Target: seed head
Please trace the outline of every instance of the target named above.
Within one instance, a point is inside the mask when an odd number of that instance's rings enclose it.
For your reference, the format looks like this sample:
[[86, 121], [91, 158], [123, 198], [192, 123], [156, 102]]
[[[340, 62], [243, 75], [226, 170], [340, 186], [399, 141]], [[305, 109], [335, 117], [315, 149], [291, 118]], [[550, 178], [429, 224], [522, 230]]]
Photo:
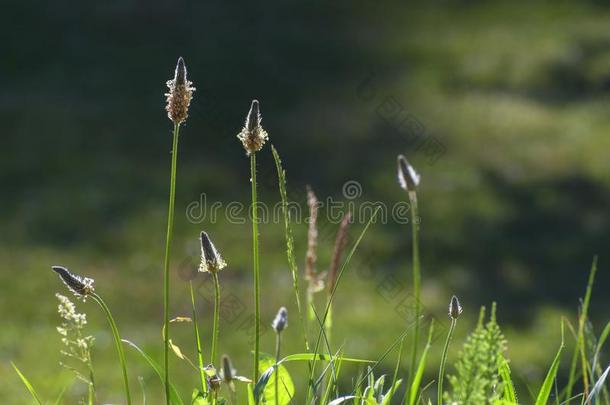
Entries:
[[187, 70], [183, 58], [179, 57], [176, 67], [174, 78], [166, 82], [170, 92], [165, 94], [167, 101], [166, 111], [168, 112], [168, 118], [178, 125], [184, 122], [188, 116], [188, 109], [195, 89], [190, 81], [187, 80]]
[[275, 332], [279, 334], [280, 333], [288, 326], [288, 313], [286, 308], [285, 307], [281, 307], [272, 323], [272, 327], [275, 331]]
[[72, 292], [78, 297], [86, 297], [94, 292], [94, 280], [90, 278], [84, 277], [71, 273], [67, 268], [60, 266], [52, 266], [52, 270], [56, 272], [64, 283], [69, 289]]
[[202, 231], [200, 236], [201, 246], [201, 261], [199, 269], [200, 272], [205, 272], [216, 273], [227, 265], [221, 256], [205, 231]]
[[260, 111], [259, 103], [257, 100], [253, 100], [243, 128], [237, 136], [242, 143], [248, 155], [256, 152], [260, 150], [268, 139], [268, 135], [261, 125], [262, 118]]
[[347, 243], [348, 229], [351, 219], [351, 212], [348, 211], [344, 216], [337, 234], [330, 268], [327, 278], [327, 288], [328, 294], [331, 294], [335, 286], [337, 275], [340, 265], [341, 257]]
[[420, 176], [410, 164], [407, 160], [402, 154], [397, 157], [398, 175], [398, 181], [400, 185], [405, 191], [414, 192], [419, 184], [420, 180]]
[[462, 308], [457, 297], [454, 294], [451, 299], [449, 306], [449, 316], [453, 319], [457, 319], [458, 317], [462, 312]]

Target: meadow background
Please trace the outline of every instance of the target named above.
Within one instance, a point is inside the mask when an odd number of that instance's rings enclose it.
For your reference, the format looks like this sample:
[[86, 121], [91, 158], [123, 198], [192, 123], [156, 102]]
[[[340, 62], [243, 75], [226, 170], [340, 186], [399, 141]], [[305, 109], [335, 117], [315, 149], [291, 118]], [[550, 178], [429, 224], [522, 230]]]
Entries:
[[[600, 267], [590, 313], [598, 330], [608, 321], [610, 304], [607, 248], [610, 242], [610, 10], [601, 2], [437, 2], [430, 4], [392, 1], [267, 3], [158, 1], [62, 2], [28, 2], [8, 0], [0, 16], [2, 39], [0, 126], [3, 142], [0, 152], [0, 403], [26, 404], [29, 396], [9, 365], [13, 360], [48, 399], [69, 385], [66, 403], [73, 403], [85, 389], [60, 365], [55, 292], [65, 290], [49, 267], [57, 263], [96, 279], [96, 288], [112, 308], [124, 336], [162, 359], [162, 265], [172, 128], [164, 110], [165, 81], [171, 78], [177, 57], [182, 55], [197, 90], [181, 138], [173, 267], [172, 315], [190, 315], [189, 296], [183, 273], [197, 264], [199, 230], [207, 229], [230, 266], [220, 274], [223, 294], [237, 296], [245, 308], [238, 319], [225, 319], [221, 325], [219, 353], [229, 353], [241, 374], [250, 374], [250, 336], [241, 323], [252, 313], [250, 226], [219, 218], [187, 218], [187, 207], [205, 194], [208, 203], [249, 202], [249, 164], [236, 137], [252, 99], [260, 99], [264, 124], [287, 169], [289, 198], [305, 207], [305, 187], [310, 184], [320, 199], [345, 200], [341, 188], [350, 181], [359, 183], [362, 192], [352, 202], [381, 201], [390, 206], [406, 198], [395, 179], [396, 154], [405, 153], [423, 176], [419, 189], [424, 309], [446, 326], [446, 303], [455, 292], [465, 308], [449, 358], [449, 364], [475, 321], [480, 305], [498, 304], [498, 319], [508, 339], [513, 372], [520, 385], [538, 387], [560, 343], [559, 323], [562, 314], [574, 320], [593, 256], [600, 254]], [[391, 221], [371, 227], [337, 294], [334, 338], [350, 356], [377, 358], [404, 328], [407, 322], [397, 309], [399, 297], [387, 294], [387, 285], [400, 285], [400, 297], [410, 292], [410, 226]], [[283, 238], [283, 225], [270, 221], [261, 225], [262, 315], [267, 326], [280, 305], [287, 305], [292, 315], [284, 352], [302, 350]], [[88, 314], [96, 343], [93, 359], [103, 401], [121, 401], [121, 382], [105, 320], [91, 301], [78, 307]], [[400, 116], [387, 113], [390, 107], [416, 119], [425, 133], [443, 144], [446, 152], [433, 163], [406, 138]], [[259, 155], [259, 198], [270, 206], [280, 201], [274, 164], [268, 145]], [[128, 352], [134, 394], [141, 375], [152, 403], [162, 390], [157, 378], [139, 358]], [[328, 268], [336, 227], [321, 211], [319, 270]], [[178, 385], [187, 393], [197, 384], [197, 375], [176, 358], [172, 363]], [[177, 324], [175, 340], [189, 356], [193, 354], [192, 329]], [[305, 259], [306, 223], [294, 225], [300, 271]], [[200, 298], [201, 325], [209, 340], [212, 306]], [[262, 350], [273, 352], [273, 333], [263, 336]], [[364, 224], [355, 223], [350, 233], [353, 240]], [[559, 378], [565, 378], [568, 361], [565, 355]], [[212, 297], [203, 287], [199, 298]], [[290, 366], [295, 376], [305, 370]], [[393, 368], [393, 355], [384, 368]]]

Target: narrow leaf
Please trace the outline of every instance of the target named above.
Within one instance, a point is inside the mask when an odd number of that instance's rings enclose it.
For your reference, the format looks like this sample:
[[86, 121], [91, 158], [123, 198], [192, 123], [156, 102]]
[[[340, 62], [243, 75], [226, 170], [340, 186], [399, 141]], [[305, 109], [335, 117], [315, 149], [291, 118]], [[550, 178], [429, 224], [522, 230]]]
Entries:
[[542, 385], [535, 403], [535, 405], [546, 405], [552, 389], [554, 381], [556, 377], [558, 371], [561, 355], [564, 347], [564, 343], [563, 322], [561, 327], [562, 331], [562, 338], [560, 347], [552, 363], [545, 379]]
[[23, 383], [26, 387], [38, 405], [43, 405], [43, 403], [41, 399], [35, 390], [33, 386], [13, 362], [11, 362], [11, 364]]

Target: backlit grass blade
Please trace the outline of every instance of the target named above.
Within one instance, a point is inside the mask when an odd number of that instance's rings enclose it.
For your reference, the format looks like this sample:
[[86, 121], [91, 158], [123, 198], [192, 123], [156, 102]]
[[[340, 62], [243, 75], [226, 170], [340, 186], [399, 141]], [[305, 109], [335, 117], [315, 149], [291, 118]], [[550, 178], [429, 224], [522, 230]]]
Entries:
[[605, 381], [607, 377], [610, 372], [610, 364], [595, 384], [589, 396], [586, 401], [586, 404], [593, 403], [595, 402], [593, 402], [595, 398], [601, 391], [604, 386]]
[[35, 390], [33, 386], [29, 381], [13, 362], [11, 362], [11, 364], [23, 383], [26, 387], [38, 405], [43, 405], [43, 403], [41, 399]]
[[503, 399], [512, 403], [517, 403], [516, 392], [512, 381], [510, 369], [509, 365], [506, 359], [502, 357], [499, 369], [499, 373], [503, 386], [503, 393], [504, 391]]
[[561, 328], [561, 344], [559, 349], [552, 363], [544, 381], [541, 387], [535, 403], [535, 405], [546, 405], [552, 389], [558, 370], [560, 362], [561, 355], [564, 347], [564, 327], [562, 321]]
[[431, 322], [428, 335], [427, 343], [423, 351], [418, 365], [417, 370], [413, 377], [412, 383], [409, 392], [409, 405], [415, 405], [423, 376], [424, 371], [426, 366], [427, 356], [431, 346], [431, 342], [434, 328], [433, 320]]
[[[164, 382], [164, 376], [160, 366], [146, 353], [134, 343], [126, 339], [122, 339], [122, 341], [130, 346], [137, 351], [140, 355], [151, 367], [155, 372], [162, 382]], [[180, 405], [185, 405], [174, 385], [170, 381], [170, 398], [172, 403]]]
[[571, 397], [573, 386], [575, 382], [576, 369], [578, 364], [578, 358], [580, 354], [584, 391], [588, 392], [588, 370], [585, 349], [584, 329], [587, 317], [591, 294], [596, 272], [597, 272], [597, 257], [595, 255], [591, 268], [585, 295], [579, 317], [577, 338], [577, 342], [572, 356], [568, 384], [566, 390], [566, 397]]
[[[348, 254], [339, 271], [333, 288], [327, 301], [325, 311], [322, 320], [322, 325], [325, 325], [330, 308], [344, 272], [356, 251], [363, 238], [370, 226], [376, 218], [381, 208], [378, 206], [367, 223]], [[322, 337], [322, 329], [318, 335], [318, 336], [314, 350], [314, 355], [318, 353], [319, 347]], [[313, 381], [313, 374], [315, 370], [315, 355], [314, 357], [314, 361], [311, 367], [310, 371], [309, 382]], [[309, 391], [308, 389], [307, 402], [309, 399]]]

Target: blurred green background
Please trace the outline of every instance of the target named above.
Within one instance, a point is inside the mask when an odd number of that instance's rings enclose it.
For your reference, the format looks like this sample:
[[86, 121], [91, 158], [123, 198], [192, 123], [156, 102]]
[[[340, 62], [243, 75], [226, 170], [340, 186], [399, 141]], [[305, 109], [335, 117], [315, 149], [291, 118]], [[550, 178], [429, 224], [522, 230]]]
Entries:
[[[30, 2], [7, 0], [0, 16], [2, 39], [0, 126], [4, 142], [0, 150], [0, 262], [3, 268], [0, 274], [0, 403], [23, 404], [30, 399], [9, 364], [14, 361], [47, 399], [68, 387], [65, 403], [75, 403], [85, 389], [60, 365], [55, 292], [66, 293], [49, 266], [57, 263], [96, 279], [96, 288], [114, 311], [123, 334], [161, 360], [162, 266], [172, 127], [164, 112], [165, 81], [171, 78], [177, 57], [183, 56], [197, 90], [181, 138], [173, 269], [172, 315], [189, 315], [189, 296], [183, 273], [196, 265], [199, 230], [207, 229], [230, 265], [220, 276], [224, 294], [237, 296], [245, 309], [238, 319], [223, 319], [220, 352], [230, 353], [242, 374], [250, 374], [249, 334], [241, 322], [251, 313], [250, 226], [225, 219], [187, 218], [187, 208], [205, 196], [207, 203], [249, 202], [249, 163], [236, 137], [253, 97], [261, 101], [264, 124], [287, 169], [289, 197], [304, 207], [306, 184], [311, 185], [321, 200], [346, 201], [342, 190], [347, 181], [359, 182], [360, 192], [352, 202], [380, 201], [391, 207], [406, 197], [395, 181], [395, 157], [404, 152], [421, 173], [420, 204], [425, 312], [446, 325], [446, 303], [453, 292], [461, 297], [466, 312], [449, 359], [454, 358], [480, 307], [498, 301], [498, 318], [508, 338], [513, 370], [521, 384], [534, 386], [544, 375], [559, 342], [559, 317], [574, 319], [593, 255], [600, 254], [600, 269], [591, 309], [597, 332], [608, 321], [610, 300], [606, 250], [610, 242], [610, 113], [610, 10], [601, 2], [435, 2], [431, 4], [392, 1], [243, 3], [170, 1]], [[351, 356], [377, 358], [407, 325], [395, 306], [410, 290], [410, 226], [390, 220], [372, 226], [344, 279], [337, 298], [335, 342]], [[262, 225], [263, 319], [268, 325], [280, 305], [288, 305], [292, 317], [285, 352], [302, 350], [281, 225], [270, 221]], [[77, 305], [90, 316], [89, 332], [97, 338], [94, 358], [101, 401], [121, 403], [121, 383], [105, 321], [92, 302]], [[260, 198], [271, 206], [279, 200], [274, 163], [268, 145], [259, 155]], [[134, 390], [141, 375], [151, 403], [160, 403], [160, 383], [141, 359], [129, 353]], [[336, 226], [321, 212], [319, 270], [327, 270]], [[187, 394], [197, 383], [197, 375], [177, 358], [173, 362], [180, 388]], [[194, 353], [189, 325], [177, 325], [175, 340], [190, 357]], [[306, 223], [294, 225], [300, 271], [304, 265]], [[200, 290], [201, 325], [209, 339], [210, 294]], [[435, 161], [414, 141], [413, 134], [443, 146]], [[271, 332], [263, 337], [263, 350], [272, 351], [274, 339]], [[350, 229], [352, 242], [363, 227], [362, 220]], [[399, 295], [388, 296], [386, 285], [400, 285]], [[395, 356], [390, 356], [383, 370], [391, 370]], [[290, 368], [299, 377], [306, 366]]]

